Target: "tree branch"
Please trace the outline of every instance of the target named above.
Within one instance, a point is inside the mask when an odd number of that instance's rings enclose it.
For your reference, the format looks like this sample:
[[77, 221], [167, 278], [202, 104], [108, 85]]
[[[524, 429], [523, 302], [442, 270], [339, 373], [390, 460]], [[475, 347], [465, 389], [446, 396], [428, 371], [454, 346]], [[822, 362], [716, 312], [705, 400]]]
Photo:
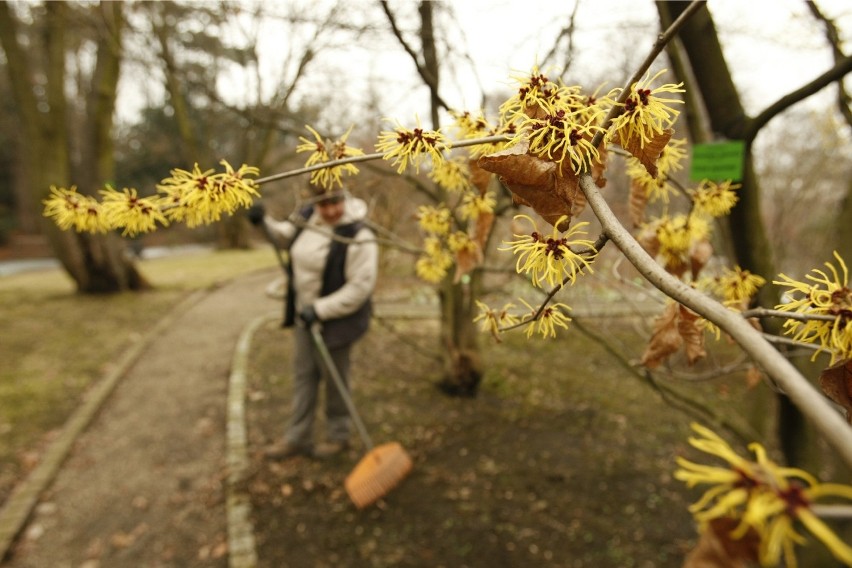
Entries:
[[[841, 47], [842, 42], [837, 28], [834, 22], [824, 15], [814, 1], [807, 1], [806, 4], [816, 19], [822, 22], [825, 27], [826, 37], [831, 47], [835, 62], [837, 62], [845, 56]], [[842, 82], [838, 81], [838, 107], [847, 124], [852, 128], [852, 108], [849, 106], [852, 101]]]
[[448, 111], [452, 108], [438, 95], [437, 80], [421, 63], [416, 52], [408, 43], [404, 38], [401, 31], [398, 26], [395, 18], [386, 0], [379, 0], [382, 8], [388, 20], [394, 35], [407, 54], [410, 56], [420, 77], [429, 88], [435, 101], [443, 108]]
[[[852, 467], [852, 430], [838, 412], [810, 384], [787, 359], [768, 343], [759, 332], [738, 314], [681, 281], [667, 272], [649, 255], [620, 222], [600, 192], [589, 173], [580, 175], [580, 187], [605, 233], [639, 272], [654, 286], [670, 297], [712, 322], [732, 337], [746, 353], [750, 355], [809, 419], [847, 465]], [[629, 87], [642, 76], [687, 19], [705, 3], [694, 0], [669, 28], [660, 36], [647, 57], [620, 95], [618, 102], [623, 103], [629, 92]], [[605, 132], [620, 107], [615, 105], [602, 125]], [[602, 130], [591, 142], [596, 148], [604, 135]]]
[[749, 146], [762, 127], [766, 125], [771, 119], [797, 103], [818, 92], [831, 83], [839, 81], [852, 70], [852, 56], [846, 56], [836, 62], [835, 66], [802, 87], [784, 96], [768, 107], [758, 115], [747, 122], [743, 139]]

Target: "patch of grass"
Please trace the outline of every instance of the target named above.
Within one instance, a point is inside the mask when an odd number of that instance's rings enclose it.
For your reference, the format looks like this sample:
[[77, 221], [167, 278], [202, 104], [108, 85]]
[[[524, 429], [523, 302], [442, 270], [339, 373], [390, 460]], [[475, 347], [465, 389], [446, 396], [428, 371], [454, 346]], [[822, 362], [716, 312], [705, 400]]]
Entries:
[[149, 329], [191, 291], [209, 287], [234, 276], [275, 265], [274, 255], [266, 250], [205, 252], [175, 257], [140, 261], [139, 266], [155, 287], [152, 291], [93, 296], [76, 294], [71, 279], [60, 269], [26, 273], [0, 278], [0, 310], [4, 322], [0, 329], [0, 358], [3, 362], [0, 379], [0, 503], [4, 500], [16, 481], [33, 463], [49, 432], [62, 426], [88, 388], [106, 372], [109, 364], [136, 342], [140, 341]]

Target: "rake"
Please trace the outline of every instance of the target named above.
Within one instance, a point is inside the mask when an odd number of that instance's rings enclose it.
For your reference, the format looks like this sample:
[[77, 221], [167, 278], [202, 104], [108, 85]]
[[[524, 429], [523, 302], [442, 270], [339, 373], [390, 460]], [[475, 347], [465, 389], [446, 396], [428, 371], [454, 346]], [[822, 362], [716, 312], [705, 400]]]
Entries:
[[384, 496], [400, 483], [410, 472], [413, 466], [412, 460], [399, 442], [389, 442], [375, 447], [356, 409], [349, 393], [333, 361], [321, 334], [320, 326], [316, 324], [311, 326], [311, 333], [316, 347], [355, 424], [361, 438], [368, 451], [346, 478], [344, 484], [348, 495], [357, 508], [362, 509]]

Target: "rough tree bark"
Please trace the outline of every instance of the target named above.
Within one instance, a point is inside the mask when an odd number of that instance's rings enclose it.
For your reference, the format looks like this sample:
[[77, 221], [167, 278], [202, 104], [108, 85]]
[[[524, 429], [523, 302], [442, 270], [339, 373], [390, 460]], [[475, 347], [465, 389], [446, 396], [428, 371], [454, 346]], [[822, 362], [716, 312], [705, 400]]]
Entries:
[[[756, 117], [747, 117], [723, 53], [711, 14], [705, 5], [684, 26], [679, 35], [714, 134], [727, 140], [741, 140], [745, 142], [744, 168], [738, 204], [732, 211], [729, 219], [735, 260], [741, 266], [770, 280], [778, 273], [761, 214], [760, 187], [755, 171], [751, 145], [759, 129], [775, 115], [847, 73], [843, 63], [793, 94], [783, 98]], [[819, 447], [814, 434], [798, 409], [783, 394], [778, 396], [778, 438], [788, 463], [816, 470], [820, 460]], [[691, 3], [683, 1], [656, 2], [663, 25], [675, 19]], [[777, 289], [765, 285], [758, 299], [762, 305], [774, 306], [779, 301]], [[779, 323], [769, 320], [764, 325], [779, 330]], [[814, 376], [814, 368], [802, 370], [809, 376]]]
[[[96, 69], [90, 86], [92, 94], [85, 117], [86, 127], [90, 134], [83, 139], [99, 145], [82, 153], [91, 157], [88, 168], [73, 168], [71, 157], [68, 106], [65, 93], [66, 75], [65, 60], [67, 52], [66, 35], [69, 5], [64, 2], [45, 2], [43, 21], [34, 24], [43, 31], [41, 38], [32, 37], [27, 51], [43, 48], [41, 57], [30, 57], [19, 43], [20, 24], [8, 2], [1, 2], [0, 7], [0, 42], [7, 58], [7, 69], [22, 131], [21, 146], [24, 155], [26, 182], [35, 198], [34, 205], [40, 207], [42, 198], [48, 194], [51, 185], [64, 186], [76, 185], [83, 194], [97, 191], [112, 173], [112, 146], [108, 139], [111, 132], [121, 54], [121, 33], [122, 20], [120, 3], [103, 3], [92, 8], [92, 12], [101, 20], [103, 36], [98, 38]], [[124, 252], [124, 243], [114, 235], [84, 235], [60, 231], [51, 222], [42, 224], [56, 256], [82, 293], [106, 293], [147, 288], [147, 283]], [[32, 92], [39, 72], [43, 72], [45, 97], [41, 98]], [[90, 174], [84, 185], [75, 175], [83, 171]], [[36, 64], [44, 60], [43, 69]]]

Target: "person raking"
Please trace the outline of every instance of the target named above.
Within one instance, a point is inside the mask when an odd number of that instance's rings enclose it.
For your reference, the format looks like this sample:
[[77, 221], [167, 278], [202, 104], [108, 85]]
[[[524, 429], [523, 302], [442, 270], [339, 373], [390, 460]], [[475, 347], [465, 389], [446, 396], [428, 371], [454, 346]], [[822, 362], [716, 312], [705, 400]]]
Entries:
[[[277, 245], [289, 251], [287, 291], [283, 326], [293, 328], [293, 396], [288, 424], [281, 440], [265, 448], [264, 453], [268, 459], [286, 459], [301, 455], [326, 459], [348, 448], [351, 420], [344, 401], [328, 376], [326, 368], [312, 340], [310, 326], [319, 324], [331, 357], [346, 385], [349, 389], [351, 347], [367, 330], [372, 313], [371, 297], [376, 283], [378, 267], [378, 247], [373, 232], [365, 225], [367, 204], [343, 189], [315, 194], [311, 205], [303, 208], [288, 220], [278, 221], [267, 215], [262, 203], [253, 205], [246, 213], [250, 222], [263, 230]], [[319, 389], [323, 382], [325, 391], [326, 440], [315, 445], [314, 423], [318, 409]]]

